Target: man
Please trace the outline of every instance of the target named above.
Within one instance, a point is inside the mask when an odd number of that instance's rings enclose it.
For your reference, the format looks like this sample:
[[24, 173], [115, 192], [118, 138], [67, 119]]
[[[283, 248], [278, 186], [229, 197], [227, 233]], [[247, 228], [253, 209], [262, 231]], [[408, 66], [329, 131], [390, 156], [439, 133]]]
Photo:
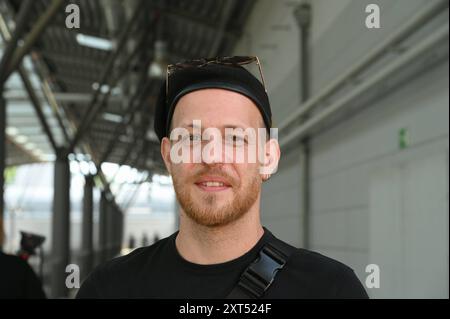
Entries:
[[[79, 291], [78, 298], [308, 298], [367, 298], [367, 294], [351, 268], [315, 252], [294, 248], [278, 239], [260, 223], [260, 208], [261, 186], [275, 170], [280, 157], [280, 150], [276, 139], [264, 135], [271, 130], [272, 120], [269, 100], [263, 84], [241, 65], [253, 62], [260, 63], [255, 57], [232, 57], [219, 59], [190, 61], [170, 67], [156, 106], [155, 130], [161, 142], [161, 153], [167, 169], [172, 177], [176, 195], [180, 205], [180, 231], [150, 246], [138, 249], [126, 256], [117, 258], [101, 266], [91, 274]], [[251, 150], [258, 152], [257, 161], [250, 161]], [[241, 154], [248, 155], [244, 160], [237, 160]], [[249, 135], [241, 133], [248, 128]], [[256, 132], [257, 139], [250, 132]]]
[[[0, 299], [42, 299], [46, 298], [45, 294], [42, 288], [41, 282], [28, 263], [17, 256], [5, 254], [0, 250]], [[0, 217], [0, 247], [2, 246], [4, 238], [2, 220]]]
[[45, 294], [42, 288], [41, 282], [28, 263], [17, 256], [5, 254], [0, 251], [0, 299], [42, 299], [46, 298]]

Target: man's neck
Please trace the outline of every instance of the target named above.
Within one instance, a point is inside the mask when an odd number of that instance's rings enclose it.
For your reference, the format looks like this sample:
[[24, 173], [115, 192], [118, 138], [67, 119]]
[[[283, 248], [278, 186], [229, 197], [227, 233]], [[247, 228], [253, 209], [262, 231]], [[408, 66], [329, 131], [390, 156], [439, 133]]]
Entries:
[[264, 234], [264, 230], [261, 225], [259, 218], [259, 214], [247, 214], [237, 221], [224, 226], [214, 227], [209, 227], [197, 224], [181, 211], [180, 216], [180, 229], [176, 239], [176, 246], [178, 251], [183, 258], [190, 262], [198, 264], [214, 264], [226, 262], [237, 258], [243, 255], [256, 245], [256, 244]]

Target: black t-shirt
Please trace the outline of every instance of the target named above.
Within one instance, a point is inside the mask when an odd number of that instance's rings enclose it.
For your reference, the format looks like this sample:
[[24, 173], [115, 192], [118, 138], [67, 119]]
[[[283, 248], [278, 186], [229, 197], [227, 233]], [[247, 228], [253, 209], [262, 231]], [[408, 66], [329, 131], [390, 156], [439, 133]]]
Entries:
[[45, 294], [43, 291], [41, 283], [37, 276], [27, 262], [16, 256], [4, 254], [5, 253], [0, 252], [0, 299], [36, 299], [45, 298]]
[[[226, 297], [237, 283], [241, 274], [252, 261], [258, 256], [258, 252], [273, 235], [269, 230], [265, 229], [264, 235], [252, 249], [236, 259], [224, 263], [208, 265], [195, 264], [183, 259], [176, 249], [175, 240], [178, 232], [147, 247], [137, 249], [125, 256], [116, 258], [96, 268], [87, 278], [77, 294], [77, 298], [169, 298], [174, 299], [183, 298], [206, 298], [221, 299]], [[278, 272], [272, 285], [262, 298], [368, 298], [367, 294], [352, 269], [341, 263], [317, 253], [302, 249], [296, 249], [289, 259], [285, 267]]]

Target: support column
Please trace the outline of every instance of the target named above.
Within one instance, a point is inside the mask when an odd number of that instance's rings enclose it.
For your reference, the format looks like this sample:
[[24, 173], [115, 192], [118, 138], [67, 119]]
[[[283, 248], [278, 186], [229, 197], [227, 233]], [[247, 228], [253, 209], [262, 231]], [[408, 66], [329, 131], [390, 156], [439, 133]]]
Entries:
[[120, 213], [117, 205], [113, 200], [113, 231], [112, 246], [113, 248], [112, 257], [116, 257], [119, 253], [119, 213]]
[[54, 166], [54, 188], [53, 209], [52, 232], [52, 271], [51, 290], [53, 298], [67, 297], [67, 289], [65, 283], [65, 279], [67, 275], [65, 271], [66, 267], [70, 262], [70, 174], [70, 168], [66, 150], [64, 149], [59, 149], [56, 155], [56, 160]]
[[4, 232], [3, 231], [4, 205], [4, 186], [5, 180], [4, 180], [6, 165], [6, 132], [5, 134], [6, 126], [6, 101], [0, 93], [0, 228], [1, 226], [0, 233], [0, 251], [2, 250], [3, 240], [4, 240], [3, 236]]
[[93, 269], [93, 202], [93, 192], [94, 180], [92, 175], [86, 175], [85, 178], [85, 182], [83, 200], [82, 234], [81, 241], [81, 251], [82, 263], [81, 274], [84, 279]]
[[108, 260], [113, 258], [114, 256], [114, 231], [116, 218], [115, 217], [115, 209], [114, 202], [112, 198], [108, 198], [106, 225], [107, 249], [107, 258]]
[[[298, 25], [300, 33], [300, 57], [299, 61], [300, 71], [299, 69], [300, 74], [299, 78], [300, 82], [300, 103], [302, 104], [308, 100], [310, 95], [310, 54], [309, 50], [311, 18], [312, 16], [311, 11], [312, 9], [310, 3], [305, 1], [300, 3], [296, 8], [294, 12], [294, 16]], [[300, 238], [300, 246], [304, 248], [309, 248], [310, 198], [310, 150], [310, 142], [308, 136], [301, 141], [299, 163], [300, 161], [300, 181], [301, 193], [299, 197], [300, 199], [300, 227], [301, 231]], [[303, 116], [302, 121], [306, 121], [307, 117]]]
[[105, 191], [102, 191], [101, 194], [100, 202], [99, 217], [99, 258], [98, 262], [101, 263], [105, 261], [106, 261], [107, 257], [106, 253], [107, 251], [107, 244], [106, 229], [107, 211], [107, 207], [108, 205]]
[[121, 254], [120, 253], [122, 249], [123, 238], [124, 230], [124, 215], [122, 211], [121, 212], [120, 207], [117, 208], [118, 212], [118, 224], [117, 229], [118, 227], [117, 242], [118, 247], [117, 250], [117, 254]]

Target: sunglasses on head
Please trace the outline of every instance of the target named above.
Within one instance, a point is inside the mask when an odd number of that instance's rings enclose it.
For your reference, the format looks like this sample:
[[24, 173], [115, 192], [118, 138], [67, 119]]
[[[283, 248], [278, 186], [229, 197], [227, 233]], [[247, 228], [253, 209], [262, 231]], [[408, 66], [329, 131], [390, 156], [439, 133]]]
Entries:
[[261, 78], [261, 81], [265, 91], [267, 91], [262, 70], [260, 62], [258, 56], [228, 56], [226, 57], [204, 58], [190, 60], [173, 64], [169, 64], [167, 68], [166, 77], [166, 98], [168, 97], [169, 87], [169, 77], [177, 71], [189, 68], [199, 68], [204, 67], [211, 64], [226, 65], [233, 66], [240, 66], [250, 64], [254, 62], [257, 64]]

